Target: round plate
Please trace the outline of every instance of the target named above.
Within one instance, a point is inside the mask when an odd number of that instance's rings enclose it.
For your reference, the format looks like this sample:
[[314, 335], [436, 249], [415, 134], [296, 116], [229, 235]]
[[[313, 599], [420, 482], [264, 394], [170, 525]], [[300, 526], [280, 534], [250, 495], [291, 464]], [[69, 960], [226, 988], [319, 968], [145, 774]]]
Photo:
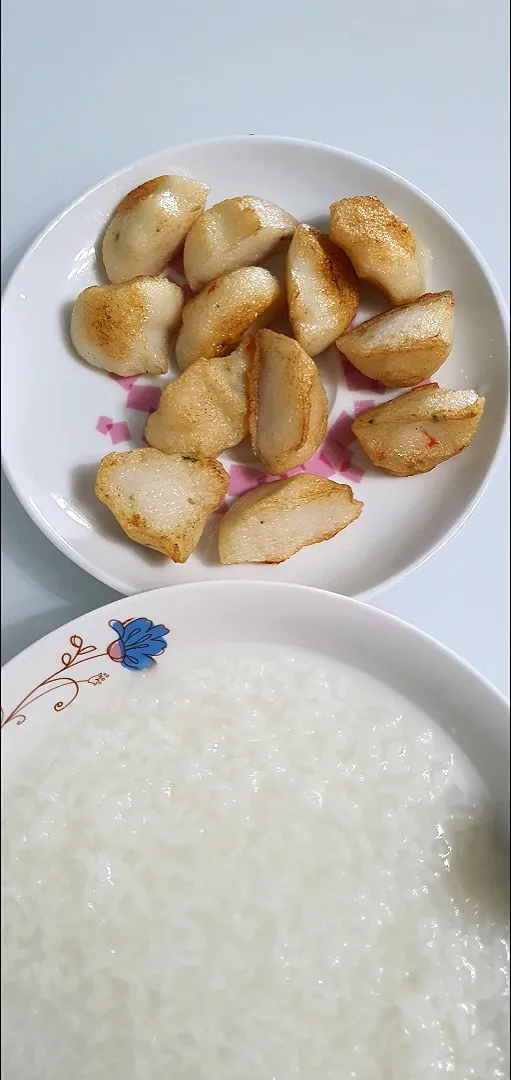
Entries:
[[502, 823], [509, 829], [509, 704], [490, 684], [453, 653], [423, 633], [380, 610], [355, 600], [300, 586], [239, 582], [212, 582], [160, 590], [120, 600], [88, 614], [46, 636], [12, 660], [2, 670], [2, 782], [20, 766], [66, 709], [71, 713], [78, 698], [83, 718], [87, 712], [87, 702], [103, 694], [105, 681], [115, 685], [115, 697], [119, 702], [133, 694], [154, 693], [141, 673], [147, 651], [153, 658], [148, 664], [164, 665], [177, 650], [234, 643], [275, 645], [290, 650], [304, 648], [341, 661], [376, 678], [396, 690], [438, 722], [466, 753], [491, 791]]
[[[208, 579], [251, 578], [309, 584], [351, 595], [368, 595], [419, 564], [451, 536], [469, 513], [485, 486], [505, 431], [508, 395], [508, 351], [505, 307], [488, 267], [461, 229], [429, 198], [400, 178], [369, 161], [337, 149], [290, 139], [246, 136], [206, 141], [159, 152], [106, 179], [65, 211], [43, 234], [21, 262], [6, 291], [3, 308], [2, 422], [4, 468], [22, 504], [41, 529], [64, 553], [100, 580], [126, 594], [167, 585]], [[328, 205], [345, 196], [376, 194], [418, 234], [433, 254], [428, 290], [453, 289], [456, 303], [456, 337], [453, 352], [436, 377], [443, 387], [472, 388], [487, 399], [476, 440], [463, 454], [425, 475], [399, 480], [373, 468], [350, 434], [349, 416], [391, 395], [343, 365], [334, 347], [319, 360], [330, 404], [329, 433], [322, 454], [314, 457], [309, 469], [349, 484], [365, 505], [361, 518], [331, 541], [307, 548], [280, 566], [220, 566], [216, 540], [219, 515], [212, 516], [198, 548], [185, 565], [178, 565], [128, 540], [106, 508], [94, 498], [94, 481], [98, 461], [114, 447], [122, 451], [140, 444], [145, 418], [157, 400], [160, 381], [143, 378], [119, 381], [80, 362], [69, 344], [69, 322], [73, 301], [82, 289], [104, 280], [100, 251], [102, 231], [118, 201], [132, 188], [155, 175], [176, 172], [197, 176], [211, 187], [209, 203], [248, 192], [276, 202], [304, 221], [328, 229]], [[241, 493], [257, 478], [249, 469], [257, 466], [243, 445], [223, 458], [231, 473], [231, 494]], [[368, 289], [359, 310], [359, 320], [383, 308], [380, 300]]]

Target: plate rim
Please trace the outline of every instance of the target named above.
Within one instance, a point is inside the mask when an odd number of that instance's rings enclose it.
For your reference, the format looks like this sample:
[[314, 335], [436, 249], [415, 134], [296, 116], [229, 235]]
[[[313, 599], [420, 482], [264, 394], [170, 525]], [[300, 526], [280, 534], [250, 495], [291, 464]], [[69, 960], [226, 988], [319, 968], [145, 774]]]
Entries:
[[206, 590], [211, 592], [228, 590], [235, 592], [244, 588], [259, 595], [262, 587], [273, 593], [293, 592], [317, 597], [319, 603], [364, 610], [373, 621], [392, 625], [420, 641], [427, 648], [442, 653], [453, 663], [460, 666], [465, 676], [480, 683], [503, 706], [509, 710], [511, 702], [490, 680], [468, 661], [438, 639], [411, 623], [381, 608], [376, 607], [364, 600], [301, 583], [233, 579], [225, 581], [209, 580], [168, 585], [125, 596], [90, 610], [53, 629], [33, 642], [7, 661], [0, 669], [2, 679], [10, 679], [16, 667], [22, 662], [30, 661], [30, 654], [60, 635], [67, 636], [71, 631], [79, 633], [85, 621], [105, 616], [114, 617], [125, 612], [119, 610], [121, 605], [129, 607], [135, 599], [143, 607], [168, 593], [171, 604], [176, 589], [179, 593]]
[[[440, 216], [456, 233], [469, 249], [487, 280], [500, 315], [509, 354], [510, 338], [509, 312], [499, 285], [485, 258], [463, 228], [445, 209], [420, 188], [396, 172], [362, 155], [325, 143], [291, 136], [267, 135], [253, 133], [201, 138], [165, 147], [138, 158], [105, 176], [70, 203], [45, 226], [25, 252], [7, 281], [2, 294], [1, 307], [2, 315], [16, 284], [16, 280], [37, 248], [68, 214], [102, 187], [142, 165], [149, 165], [163, 154], [184, 154], [211, 146], [238, 144], [251, 140], [263, 143], [286, 144], [304, 149], [325, 151], [363, 166], [367, 166], [379, 173], [396, 181], [414, 194]], [[383, 593], [421, 567], [444, 548], [467, 522], [491, 481], [502, 457], [508, 438], [510, 415], [509, 364], [505, 371], [506, 391], [505, 412], [498, 444], [487, 471], [470, 501], [444, 536], [424, 552], [420, 557], [375, 586], [354, 594], [350, 598], [365, 602]], [[144, 595], [95, 565], [74, 549], [46, 518], [16, 479], [16, 468], [8, 461], [7, 452], [2, 432], [1, 457], [2, 469], [16, 497], [34, 524], [59, 551], [92, 577], [126, 597]], [[230, 579], [231, 581], [248, 583], [242, 576]], [[346, 594], [320, 589], [341, 596]], [[156, 586], [152, 591], [159, 591], [160, 586]], [[2, 342], [4, 333], [2, 320]]]

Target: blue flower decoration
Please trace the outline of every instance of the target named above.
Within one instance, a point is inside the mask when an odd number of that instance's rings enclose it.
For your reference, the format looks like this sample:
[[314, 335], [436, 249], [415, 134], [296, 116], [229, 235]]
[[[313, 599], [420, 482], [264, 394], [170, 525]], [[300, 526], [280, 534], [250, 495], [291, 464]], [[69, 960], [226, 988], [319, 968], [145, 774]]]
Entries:
[[130, 670], [142, 670], [152, 666], [155, 657], [163, 653], [168, 644], [163, 638], [169, 633], [169, 629], [161, 624], [155, 625], [148, 619], [142, 617], [137, 619], [127, 620], [124, 624], [116, 620], [110, 621], [109, 625], [114, 629], [118, 636], [117, 640], [108, 646], [107, 651], [110, 658]]

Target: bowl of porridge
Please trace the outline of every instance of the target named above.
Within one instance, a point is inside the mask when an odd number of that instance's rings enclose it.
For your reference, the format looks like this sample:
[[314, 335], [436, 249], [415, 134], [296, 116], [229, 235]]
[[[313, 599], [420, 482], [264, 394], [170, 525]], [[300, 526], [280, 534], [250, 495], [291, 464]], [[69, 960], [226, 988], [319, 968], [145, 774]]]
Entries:
[[427, 636], [380, 611], [348, 598], [300, 586], [250, 582], [208, 583], [167, 588], [120, 600], [52, 633], [4, 667], [2, 695], [2, 983], [3, 1065], [10, 1080], [69, 1080], [69, 1076], [185, 1080], [339, 1080], [428, 1080], [441, 1075], [494, 1079], [509, 1076], [508, 964], [509, 780], [509, 706], [503, 697], [465, 663]]

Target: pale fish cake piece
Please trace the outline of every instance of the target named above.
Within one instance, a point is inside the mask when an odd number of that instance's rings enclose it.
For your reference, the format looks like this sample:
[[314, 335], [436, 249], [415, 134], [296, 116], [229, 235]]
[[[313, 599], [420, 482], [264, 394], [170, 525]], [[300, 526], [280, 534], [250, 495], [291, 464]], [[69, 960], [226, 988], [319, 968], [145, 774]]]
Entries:
[[209, 188], [200, 181], [185, 176], [163, 175], [147, 181], [128, 193], [118, 205], [105, 232], [102, 248], [103, 261], [108, 278], [113, 283], [125, 282], [141, 275], [157, 275], [180, 249], [190, 228], [205, 206]]
[[312, 357], [324, 351], [348, 328], [356, 314], [360, 296], [357, 276], [347, 256], [324, 234], [308, 225], [301, 224], [295, 231], [289, 247], [286, 263], [286, 287], [290, 322], [297, 342]]
[[451, 351], [454, 338], [454, 296], [450, 290], [439, 293], [425, 294], [415, 301], [376, 316], [360, 324], [340, 337], [336, 343], [338, 349], [361, 373], [391, 388], [411, 387], [431, 377], [447, 359]]
[[340, 485], [331, 480], [300, 472], [291, 478], [263, 484], [235, 501], [222, 519], [219, 530], [219, 545], [220, 559], [223, 564], [258, 563], [281, 563], [304, 547], [330, 539], [355, 520], [361, 513], [364, 504], [354, 499], [352, 489], [347, 485]]
[[228, 489], [229, 477], [219, 462], [194, 460], [177, 454], [167, 455], [152, 447], [118, 453], [112, 452], [101, 460], [98, 470], [95, 488], [96, 495], [111, 511], [126, 534], [136, 542], [161, 553], [178, 564], [185, 562], [198, 544], [209, 515], [217, 509]]
[[353, 432], [373, 464], [396, 476], [404, 477], [431, 471], [438, 465], [461, 452], [470, 445], [477, 431], [484, 408], [484, 400], [474, 390], [452, 390], [441, 388], [436, 383], [418, 387], [361, 414], [352, 425]]
[[344, 199], [332, 204], [330, 208], [330, 237], [348, 256], [359, 278], [366, 279], [385, 294], [393, 306], [413, 301], [425, 292], [429, 254], [422, 244], [409, 227], [375, 196], [358, 196]]
[[73, 308], [70, 331], [73, 344], [78, 354], [91, 365], [123, 377], [143, 374], [158, 375], [168, 372], [172, 336], [180, 324], [183, 307], [183, 292], [177, 285], [163, 278], [145, 277], [121, 285], [91, 286], [79, 294]]
[[328, 416], [327, 397], [316, 365], [295, 340], [265, 328], [257, 333], [255, 350], [248, 377], [250, 434], [254, 453], [259, 457], [268, 473], [278, 475], [304, 464], [318, 449], [326, 432]]
[[280, 241], [292, 235], [297, 225], [295, 218], [275, 204], [253, 196], [242, 196], [224, 200], [207, 209], [193, 224], [186, 238], [183, 255], [185, 275], [190, 286], [195, 291], [214, 279], [238, 267], [253, 265], [267, 257], [275, 248]]

